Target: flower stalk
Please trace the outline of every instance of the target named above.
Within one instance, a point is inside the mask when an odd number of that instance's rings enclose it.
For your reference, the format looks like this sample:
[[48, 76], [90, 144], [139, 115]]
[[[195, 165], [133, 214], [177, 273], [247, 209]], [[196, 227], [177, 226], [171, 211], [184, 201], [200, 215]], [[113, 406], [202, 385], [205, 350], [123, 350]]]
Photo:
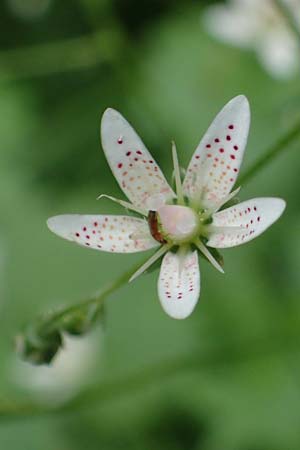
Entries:
[[127, 282], [131, 275], [135, 272], [137, 267], [135, 266], [130, 270], [123, 273], [112, 282], [97, 293], [89, 298], [75, 304], [49, 314], [30, 323], [25, 327], [24, 331], [17, 336], [15, 340], [16, 348], [17, 353], [24, 359], [36, 365], [49, 364], [63, 345], [63, 333], [67, 333], [71, 335], [83, 335], [89, 332], [104, 315], [104, 300], [111, 294]]
[[262, 156], [247, 170], [239, 177], [236, 184], [239, 185], [248, 183], [256, 175], [263, 169], [267, 166], [278, 156], [285, 151], [289, 149], [291, 144], [300, 136], [300, 120], [299, 120], [287, 131], [273, 144], [264, 152], [262, 152]]

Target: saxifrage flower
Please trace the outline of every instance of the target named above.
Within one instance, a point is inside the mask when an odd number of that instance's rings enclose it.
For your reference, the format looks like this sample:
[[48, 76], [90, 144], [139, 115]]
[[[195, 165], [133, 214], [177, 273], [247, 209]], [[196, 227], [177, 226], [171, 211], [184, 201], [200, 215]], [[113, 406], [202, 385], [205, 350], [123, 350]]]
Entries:
[[[246, 49], [253, 49], [257, 54], [260, 61], [266, 70], [274, 77], [280, 79], [287, 79], [297, 74], [300, 68], [299, 59], [300, 46], [297, 40], [297, 35], [289, 26], [288, 22], [276, 4], [274, 0], [229, 0], [225, 3], [218, 3], [208, 7], [204, 13], [204, 22], [207, 28], [214, 36], [223, 41]], [[282, 4], [293, 18], [296, 26], [300, 27], [300, 0], [282, 0]]]
[[120, 186], [131, 203], [106, 196], [132, 211], [139, 214], [142, 218], [125, 215], [62, 215], [53, 217], [48, 220], [50, 230], [62, 237], [83, 246], [102, 251], [121, 253], [139, 252], [159, 247], [146, 263], [131, 277], [131, 281], [145, 271], [156, 261], [163, 256], [158, 283], [158, 295], [163, 308], [172, 318], [184, 319], [191, 314], [200, 296], [200, 274], [198, 256], [198, 250], [222, 273], [223, 269], [208, 247], [215, 248], [231, 247], [248, 242], [259, 235], [281, 216], [286, 203], [280, 198], [255, 198], [221, 210], [222, 206], [237, 194], [239, 188], [231, 192], [239, 172], [248, 135], [250, 120], [250, 111], [248, 102], [245, 96], [240, 95], [229, 101], [216, 117], [196, 149], [189, 165], [182, 184], [175, 143], [172, 147], [176, 193], [171, 188], [157, 164], [139, 137], [127, 121], [115, 110], [107, 109], [103, 116], [101, 126], [102, 145], [110, 167]]

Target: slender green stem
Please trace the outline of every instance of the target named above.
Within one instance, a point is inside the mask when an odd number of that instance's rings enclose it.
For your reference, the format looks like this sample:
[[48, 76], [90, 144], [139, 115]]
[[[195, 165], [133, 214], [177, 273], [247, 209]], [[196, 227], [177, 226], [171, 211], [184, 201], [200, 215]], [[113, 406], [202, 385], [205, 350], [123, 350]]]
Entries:
[[287, 147], [300, 136], [300, 120], [299, 120], [274, 144], [273, 143], [252, 166], [238, 178], [236, 185], [240, 186], [250, 181], [258, 172], [264, 168], [278, 155], [289, 148]]
[[58, 311], [49, 316], [49, 315], [41, 322], [39, 327], [45, 334], [50, 332], [56, 328], [57, 324], [61, 321], [67, 316], [86, 306], [93, 305], [99, 305], [112, 293], [118, 289], [124, 284], [128, 282], [132, 275], [140, 267], [140, 264], [123, 273], [116, 279], [98, 292], [93, 296], [89, 298], [65, 308]]
[[[298, 39], [300, 45], [300, 30], [299, 26], [294, 17], [292, 12], [288, 6], [281, 0], [273, 0], [273, 2], [282, 15], [293, 32]], [[299, 5], [296, 5], [297, 8], [299, 8]]]

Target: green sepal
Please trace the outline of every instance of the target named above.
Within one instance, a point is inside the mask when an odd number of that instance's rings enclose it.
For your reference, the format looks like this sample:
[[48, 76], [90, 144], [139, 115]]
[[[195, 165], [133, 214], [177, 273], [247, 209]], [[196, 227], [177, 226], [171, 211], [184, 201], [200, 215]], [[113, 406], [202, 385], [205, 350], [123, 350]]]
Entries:
[[62, 345], [63, 341], [61, 333], [57, 330], [52, 331], [46, 334], [42, 334], [42, 332], [39, 332], [37, 327], [31, 326], [26, 329], [24, 333], [16, 337], [16, 349], [20, 356], [25, 360], [31, 363], [36, 365], [47, 364], [51, 363], [53, 358]]
[[[179, 166], [180, 176], [181, 182], [182, 184], [184, 180], [186, 175], [186, 169], [181, 166]], [[172, 176], [171, 185], [173, 190], [176, 191], [176, 187], [175, 174], [173, 169]], [[174, 204], [177, 204], [177, 200], [175, 198], [174, 200]]]
[[230, 207], [237, 205], [239, 202], [240, 204], [240, 198], [236, 196], [235, 196], [226, 203], [222, 205], [221, 209], [220, 207], [220, 211], [221, 211]]
[[71, 335], [79, 336], [86, 333], [92, 329], [96, 322], [102, 321], [104, 318], [104, 305], [102, 302], [101, 305], [96, 304], [92, 304], [84, 306], [69, 313], [64, 317], [60, 321], [60, 329], [66, 332]]
[[211, 254], [220, 265], [223, 269], [224, 265], [224, 259], [220, 252], [215, 248], [209, 247], [209, 251]]
[[[208, 249], [211, 254], [216, 260], [220, 265], [222, 267], [224, 267], [224, 259], [220, 252], [215, 248], [209, 247]], [[204, 260], [208, 261], [206, 257], [198, 248], [194, 243], [192, 246], [192, 250], [197, 250], [200, 257], [201, 258], [206, 259]], [[203, 238], [201, 240], [205, 245], [208, 240], [207, 238]]]

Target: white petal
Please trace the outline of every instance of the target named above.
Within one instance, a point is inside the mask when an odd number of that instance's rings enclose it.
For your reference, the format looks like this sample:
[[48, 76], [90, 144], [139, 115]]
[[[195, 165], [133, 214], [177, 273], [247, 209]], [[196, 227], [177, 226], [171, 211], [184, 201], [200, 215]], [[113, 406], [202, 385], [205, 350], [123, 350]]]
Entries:
[[184, 255], [168, 252], [164, 257], [161, 268], [158, 283], [158, 291], [161, 304], [166, 313], [173, 318], [178, 319], [183, 319], [187, 317], [191, 314], [195, 307], [200, 295], [200, 275], [197, 250], [193, 252], [189, 251]]
[[190, 162], [183, 185], [185, 195], [192, 199], [195, 205], [207, 208], [213, 208], [225, 197], [229, 194], [236, 180], [242, 160], [247, 140], [250, 122], [250, 113], [249, 104], [245, 96], [240, 95], [228, 102], [214, 120], [198, 146]]
[[[300, 67], [299, 60], [300, 49], [297, 40], [289, 30], [279, 27], [279, 28], [265, 34], [264, 40], [261, 41], [257, 47], [258, 54], [262, 63], [267, 71], [274, 77], [280, 79], [287, 79], [296, 74]], [[300, 3], [299, 5], [299, 11], [300, 9]]]
[[220, 248], [233, 247], [247, 242], [253, 239], [259, 235], [278, 219], [284, 211], [286, 204], [284, 200], [277, 198], [255, 198], [224, 210], [214, 214], [213, 217], [212, 230], [207, 245], [211, 247]]
[[255, 40], [260, 24], [255, 10], [247, 3], [239, 1], [232, 5], [215, 5], [208, 7], [203, 16], [205, 25], [210, 33], [220, 40], [245, 48], [250, 47]]
[[101, 123], [101, 134], [103, 147], [106, 157], [111, 169], [121, 188], [128, 198], [136, 207], [141, 208], [145, 211], [149, 210], [148, 203], [153, 204], [151, 197], [159, 197], [165, 203], [176, 196], [170, 187], [157, 164], [139, 137], [128, 122], [123, 118], [121, 114], [110, 108], [104, 112]]
[[[50, 230], [59, 236], [76, 243], [82, 246], [102, 251], [121, 253], [130, 253], [142, 251], [158, 246], [160, 244], [154, 240], [150, 234], [147, 222], [141, 219], [128, 216], [114, 215], [82, 215], [73, 214], [69, 215], [62, 215], [53, 217], [47, 220], [47, 224]], [[139, 235], [136, 239], [134, 234]]]

